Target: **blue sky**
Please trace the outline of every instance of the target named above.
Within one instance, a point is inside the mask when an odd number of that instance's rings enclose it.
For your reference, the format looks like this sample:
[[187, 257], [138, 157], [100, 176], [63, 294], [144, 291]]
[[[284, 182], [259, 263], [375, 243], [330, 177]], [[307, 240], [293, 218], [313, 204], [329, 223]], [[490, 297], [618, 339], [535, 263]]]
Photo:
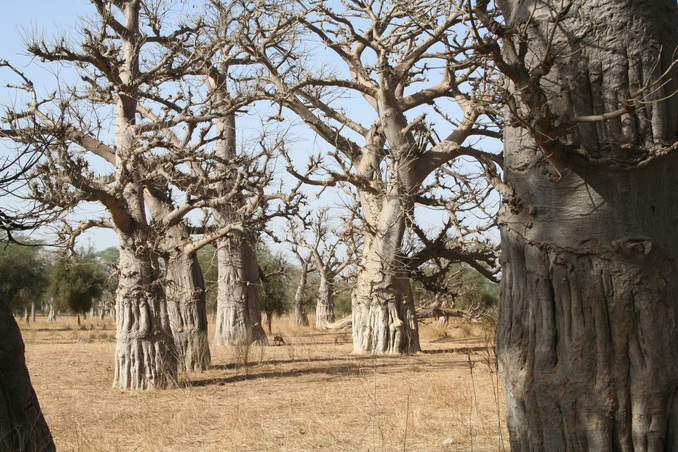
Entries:
[[[37, 31], [48, 39], [56, 35], [66, 35], [70, 34], [79, 17], [87, 16], [95, 11], [88, 0], [1, 0], [5, 3], [0, 16], [0, 59], [6, 59], [30, 75], [40, 90], [42, 83], [44, 91], [53, 90], [53, 76], [36, 65], [29, 65], [30, 59], [25, 55], [21, 37], [22, 33]], [[117, 239], [113, 231], [99, 230], [85, 237], [80, 241], [80, 245], [87, 245], [88, 240], [98, 249], [117, 245]], [[8, 74], [0, 73], [0, 101], [7, 102], [11, 92], [4, 87]], [[434, 214], [431, 221], [438, 224], [441, 220], [439, 214]], [[99, 217], [98, 211], [92, 210], [89, 217]], [[313, 139], [306, 144], [313, 148]], [[300, 142], [296, 146], [306, 147]]]
[[[93, 8], [89, 1], [79, 0], [2, 0], [3, 5], [0, 16], [0, 59], [5, 59], [21, 70], [29, 74], [34, 81], [47, 84], [53, 81], [52, 77], [43, 69], [39, 69], [36, 65], [30, 65], [30, 60], [23, 49], [22, 36], [27, 32], [32, 32], [36, 31], [49, 38], [57, 34], [69, 34], [78, 17], [86, 16], [92, 12]], [[117, 246], [117, 239], [113, 231], [103, 230], [97, 230], [87, 234], [78, 242], [82, 246], [87, 246], [89, 242], [98, 249], [102, 249], [112, 246]], [[0, 98], [4, 102], [11, 98], [11, 91], [5, 87], [10, 74], [0, 73]], [[49, 233], [44, 231], [35, 236], [49, 241]], [[94, 212], [89, 212], [94, 216], [99, 216]]]
[[67, 31], [75, 21], [78, 15], [85, 15], [93, 9], [88, 2], [77, 0], [3, 0], [2, 14], [0, 16], [0, 57], [9, 60], [14, 60], [22, 47], [19, 33], [21, 27], [28, 29], [36, 29], [40, 31], [44, 31], [47, 36], [53, 35], [57, 30]]

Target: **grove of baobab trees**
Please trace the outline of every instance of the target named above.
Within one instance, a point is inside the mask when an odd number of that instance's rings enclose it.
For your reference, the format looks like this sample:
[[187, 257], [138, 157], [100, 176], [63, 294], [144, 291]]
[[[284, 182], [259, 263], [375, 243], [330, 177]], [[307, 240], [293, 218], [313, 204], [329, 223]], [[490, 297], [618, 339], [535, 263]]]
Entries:
[[[118, 286], [118, 356], [114, 386], [125, 388], [162, 387], [174, 379], [178, 362], [182, 368], [199, 370], [209, 367], [203, 278], [195, 253], [204, 246], [232, 234], [240, 234], [267, 215], [269, 201], [280, 198], [290, 206], [294, 205], [295, 189], [282, 194], [263, 193], [270, 178], [265, 157], [272, 152], [263, 140], [258, 143], [264, 163], [259, 166], [256, 155], [241, 157], [220, 149], [230, 146], [227, 129], [219, 127], [238, 107], [250, 102], [255, 88], [228, 98], [222, 95], [223, 86], [213, 82], [220, 75], [211, 60], [220, 46], [202, 44], [196, 31], [180, 27], [167, 37], [160, 34], [161, 23], [154, 19], [160, 13], [139, 2], [123, 2], [115, 6], [95, 1], [97, 34], [84, 25], [85, 44], [78, 45], [60, 41], [54, 44], [41, 40], [29, 43], [29, 51], [43, 61], [74, 66], [85, 85], [41, 100], [28, 77], [7, 64], [23, 83], [18, 87], [29, 94], [26, 108], [13, 107], [7, 117], [9, 128], [4, 134], [19, 143], [40, 149], [44, 156], [34, 175], [33, 196], [43, 204], [67, 210], [82, 202], [101, 202], [110, 214], [110, 220], [88, 220], [71, 229], [67, 242], [89, 227], [111, 227], [119, 234], [121, 275]], [[197, 228], [186, 219], [192, 211], [222, 208], [227, 205], [232, 215], [228, 218], [206, 216]], [[249, 326], [260, 324], [258, 307], [245, 305]], [[115, 125], [108, 123], [97, 107], [117, 106], [113, 115]], [[102, 175], [102, 166], [89, 164], [97, 157], [114, 168], [114, 172]], [[191, 93], [194, 78], [204, 85], [207, 78], [211, 89]], [[106, 145], [105, 126], [114, 128], [114, 145]], [[243, 321], [233, 322], [236, 333], [252, 337], [251, 330], [238, 327]], [[229, 283], [238, 287], [243, 283], [237, 278]], [[187, 41], [192, 43], [191, 52], [186, 51]]]
[[[355, 353], [398, 353], [419, 351], [418, 331], [402, 241], [416, 222], [414, 215], [416, 203], [436, 204], [434, 189], [427, 182], [439, 169], [462, 157], [474, 159], [481, 165], [494, 167], [499, 160], [498, 156], [469, 144], [473, 137], [498, 137], [498, 128], [491, 119], [498, 117], [496, 77], [472, 34], [458, 32], [469, 17], [465, 1], [399, 3], [379, 2], [351, 2], [339, 5], [311, 1], [300, 3], [291, 16], [283, 11], [270, 22], [261, 22], [255, 12], [250, 19], [252, 33], [245, 36], [244, 48], [265, 67], [261, 77], [269, 82], [276, 102], [296, 115], [331, 148], [332, 165], [326, 165], [323, 159], [313, 160], [304, 175], [297, 169], [289, 170], [306, 183], [321, 186], [346, 185], [358, 193], [364, 236], [359, 273], [353, 295], [353, 343]], [[303, 44], [307, 39], [321, 46], [324, 58], [339, 61], [336, 65], [329, 63], [320, 68], [306, 67], [290, 55], [296, 50], [311, 57]], [[461, 109], [458, 115], [443, 116], [445, 138], [439, 140], [436, 128], [426, 117], [447, 108]], [[278, 35], [292, 42], [293, 48], [286, 53], [269, 44], [270, 37]], [[354, 96], [360, 107], [349, 110], [333, 103], [342, 96]], [[452, 243], [463, 258], [468, 245], [462, 238]], [[470, 264], [482, 267], [492, 263], [468, 259]], [[472, 203], [478, 193], [466, 193]]]
[[[160, 291], [160, 260], [183, 242], [194, 252], [190, 236], [199, 231], [220, 240], [220, 252], [233, 269], [219, 280], [238, 300], [256, 299], [257, 263], [252, 259], [254, 234], [230, 209], [240, 210], [247, 202], [232, 195], [239, 173], [226, 164], [234, 161], [235, 114], [256, 100], [268, 102], [277, 114], [270, 117], [283, 123], [290, 112], [326, 143], [325, 155], [301, 169], [288, 147], [274, 148], [284, 154], [291, 173], [304, 183], [321, 187], [343, 186], [356, 195], [364, 239], [353, 301], [354, 353], [395, 353], [419, 351], [417, 325], [409, 279], [420, 262], [451, 254], [489, 276], [497, 274], [493, 253], [478, 251], [487, 244], [476, 235], [465, 241], [466, 226], [451, 211], [449, 226], [458, 236], [429, 238], [416, 221], [417, 205], [445, 207], [445, 198], [457, 198], [456, 207], [486, 199], [491, 186], [503, 196], [498, 222], [501, 230], [502, 287], [498, 331], [498, 357], [505, 391], [511, 444], [515, 450], [670, 450], [678, 448], [677, 350], [677, 214], [676, 209], [678, 105], [675, 63], [678, 44], [678, 6], [674, 1], [538, 0], [376, 2], [208, 2], [217, 16], [230, 18], [223, 26], [238, 28], [207, 57], [182, 59], [177, 47], [145, 66], [140, 60], [142, 44], [180, 42], [161, 38], [155, 22], [140, 26], [140, 19], [154, 17], [141, 0], [93, 1], [106, 29], [116, 36], [115, 44], [74, 62], [93, 63], [97, 75], [116, 87], [96, 101], [116, 104], [114, 145], [106, 146], [92, 127], [79, 127], [41, 111], [43, 100], [35, 98], [28, 108], [11, 112], [4, 135], [20, 143], [51, 150], [44, 155], [65, 169], [48, 185], [50, 195], [66, 194], [62, 201], [44, 199], [63, 209], [94, 199], [106, 206], [112, 218], [90, 224], [114, 226], [120, 241], [119, 320], [115, 386], [126, 388], [162, 387], [176, 375], [175, 348], [167, 304], [172, 291]], [[165, 174], [175, 162], [190, 168], [185, 185], [141, 163], [183, 125], [193, 132], [204, 125], [196, 145], [181, 139], [182, 151], [159, 159]], [[259, 316], [240, 302], [230, 303], [218, 322], [241, 328], [234, 340], [222, 333], [215, 343], [263, 341]], [[200, 103], [161, 99], [168, 90], [156, 84], [145, 93], [141, 87], [152, 78], [182, 82], [167, 69], [182, 60], [186, 86], [202, 81]], [[445, 181], [466, 178], [451, 167], [460, 158], [470, 158], [488, 182], [476, 191]], [[68, 154], [75, 145], [111, 163], [115, 170], [108, 178], [90, 179], [85, 159]], [[228, 49], [247, 70], [214, 78], [205, 70]], [[194, 228], [176, 211], [210, 210], [208, 217], [230, 223], [218, 232], [208, 230], [219, 221]], [[153, 241], [165, 216], [182, 239], [166, 248]], [[176, 115], [153, 120], [139, 113], [140, 99], [154, 102]], [[221, 90], [228, 81], [256, 85], [246, 98]], [[504, 138], [504, 156], [483, 149], [482, 138]], [[67, 60], [73, 53], [37, 48], [40, 58]], [[407, 237], [419, 238], [423, 252], [406, 253]], [[170, 184], [188, 200], [179, 207], [173, 205]], [[194, 50], [204, 45], [201, 38], [180, 43]], [[89, 34], [88, 46], [95, 48], [105, 40]], [[226, 146], [211, 154], [202, 154], [205, 145]], [[172, 200], [157, 210], [148, 206], [165, 197]], [[322, 67], [308, 63], [320, 54], [326, 59]], [[180, 27], [172, 39], [193, 33]], [[342, 101], [363, 102], [353, 111]], [[200, 289], [199, 277], [186, 285]], [[29, 79], [23, 88], [34, 94]]]

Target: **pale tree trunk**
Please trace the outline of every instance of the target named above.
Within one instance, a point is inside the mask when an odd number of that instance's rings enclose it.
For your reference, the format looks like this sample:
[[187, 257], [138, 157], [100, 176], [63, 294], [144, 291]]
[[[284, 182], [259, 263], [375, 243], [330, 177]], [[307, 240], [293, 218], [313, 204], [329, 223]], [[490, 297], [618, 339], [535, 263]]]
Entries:
[[35, 302], [32, 302], [31, 305], [31, 309], [30, 314], [32, 322], [35, 322], [36, 318]]
[[[259, 296], [260, 284], [257, 256], [252, 243], [246, 232], [235, 231], [217, 242], [218, 275], [217, 312], [216, 327], [214, 343], [220, 345], [268, 344], [268, 340], [262, 326]], [[217, 152], [220, 158], [227, 162], [236, 156], [235, 114], [217, 121], [217, 128], [222, 137], [217, 146]], [[224, 227], [230, 223], [239, 221], [234, 212], [240, 207], [241, 200], [235, 198], [234, 205], [215, 209], [215, 227]], [[222, 195], [231, 189], [227, 180], [219, 189], [217, 195]], [[228, 169], [221, 164], [217, 164], [217, 170], [227, 175]]]
[[262, 319], [263, 323], [267, 326], [268, 334], [272, 336], [272, 327], [273, 313], [271, 312], [263, 312]]
[[262, 326], [259, 298], [260, 284], [259, 273], [255, 250], [241, 233], [235, 232], [218, 242], [218, 284], [216, 329], [214, 341], [216, 345], [243, 345], [253, 343], [267, 345], [268, 340]]
[[210, 367], [211, 361], [207, 331], [206, 295], [203, 275], [196, 255], [187, 256], [181, 251], [175, 250], [170, 253], [166, 263], [165, 291], [167, 299], [169, 319], [179, 360], [179, 364], [185, 370], [205, 370]]
[[[668, 101], [652, 102], [676, 91], [675, 81], [665, 86], [652, 88], [643, 94], [644, 109], [637, 114], [630, 112], [603, 122], [580, 125], [561, 141], [563, 154], [550, 163], [535, 142], [540, 136], [512, 126], [505, 130], [505, 178], [522, 202], [518, 208], [503, 210], [501, 217], [503, 272], [498, 329], [498, 356], [505, 393], [511, 445], [513, 450], [678, 451], [678, 327], [678, 157], [675, 151], [664, 152], [676, 139], [678, 107], [675, 97]], [[561, 55], [541, 85], [553, 115], [549, 120], [566, 122], [576, 117], [614, 112], [633, 93], [667, 69], [678, 41], [678, 9], [675, 1], [602, 1], [576, 2], [559, 21], [551, 49]], [[523, 2], [499, 1], [509, 26], [527, 32], [528, 55], [544, 56], [556, 17], [545, 6], [560, 9], [561, 1]], [[527, 112], [528, 90], [514, 88], [519, 109]], [[533, 26], [524, 24], [532, 16]]]
[[322, 271], [320, 271], [320, 281], [316, 306], [316, 328], [321, 329], [324, 327], [325, 323], [334, 323], [335, 319], [334, 300], [334, 294], [332, 286], [327, 275]]
[[49, 305], [49, 309], [47, 319], [49, 323], [54, 322], [56, 321], [56, 317], [52, 301], [47, 304]]
[[404, 271], [401, 247], [405, 226], [405, 215], [406, 209], [400, 196], [392, 196], [382, 200], [376, 200], [369, 195], [363, 194], [362, 199], [363, 210], [372, 212], [373, 224], [377, 225], [374, 235], [368, 233], [365, 238], [362, 260], [362, 266], [352, 298], [352, 319], [354, 353], [407, 353], [420, 351], [417, 322], [415, 316], [414, 302], [410, 282]]
[[135, 152], [137, 144], [134, 128], [137, 103], [134, 81], [139, 73], [139, 60], [137, 42], [139, 38], [139, 2], [129, 0], [118, 3], [124, 18], [125, 34], [121, 36], [122, 60], [119, 69], [122, 85], [130, 87], [131, 92], [121, 92], [117, 94], [115, 139], [116, 147], [115, 163], [117, 180], [124, 181], [123, 189], [117, 200], [105, 200], [115, 224], [120, 246], [119, 281], [116, 294], [117, 340], [115, 359], [115, 372], [113, 386], [124, 389], [163, 388], [176, 382], [177, 368], [177, 355], [169, 324], [166, 301], [160, 286], [160, 275], [157, 256], [152, 252], [141, 178], [137, 170], [130, 170], [135, 164]]
[[[170, 324], [178, 356], [178, 364], [182, 370], [199, 371], [209, 369], [211, 362], [207, 329], [206, 292], [203, 274], [196, 253], [186, 254], [185, 251], [190, 243], [190, 236], [184, 222], [168, 226], [158, 236], [158, 248], [162, 251], [165, 264], [165, 275], [163, 285], [167, 302]], [[161, 224], [172, 212], [171, 200], [167, 198], [166, 192], [158, 187], [147, 187], [145, 193], [146, 204], [156, 224]]]
[[[360, 202], [367, 227], [365, 233], [362, 255], [362, 264], [352, 296], [352, 330], [354, 353], [408, 353], [420, 351], [418, 329], [411, 285], [405, 271], [401, 247], [406, 227], [406, 216], [412, 212], [413, 204], [411, 193], [415, 192], [410, 174], [412, 167], [408, 164], [394, 159], [386, 189], [383, 193], [360, 191]], [[384, 145], [383, 139], [376, 136], [366, 142], [358, 169], [359, 175], [376, 186], [383, 184], [378, 156]], [[403, 118], [395, 112], [392, 121]], [[402, 140], [399, 132], [389, 133]], [[396, 146], [394, 140], [390, 146]]]
[[133, 239], [128, 239], [120, 234], [120, 271], [118, 289], [116, 295], [117, 325], [117, 341], [115, 361], [115, 374], [113, 386], [125, 389], [138, 389], [163, 388], [176, 382], [177, 354], [171, 332], [166, 302], [159, 285], [159, 274], [154, 257], [148, 253], [135, 252], [131, 247]]
[[24, 347], [20, 331], [3, 293], [0, 289], [0, 450], [7, 451], [36, 452], [48, 452], [56, 450], [47, 424], [41, 411], [38, 400], [31, 383], [29, 374], [25, 364]]
[[295, 308], [295, 324], [301, 326], [309, 326], [309, 321], [304, 304], [305, 298], [305, 293], [308, 275], [308, 262], [304, 261], [302, 263], [299, 284], [296, 291], [294, 304]]

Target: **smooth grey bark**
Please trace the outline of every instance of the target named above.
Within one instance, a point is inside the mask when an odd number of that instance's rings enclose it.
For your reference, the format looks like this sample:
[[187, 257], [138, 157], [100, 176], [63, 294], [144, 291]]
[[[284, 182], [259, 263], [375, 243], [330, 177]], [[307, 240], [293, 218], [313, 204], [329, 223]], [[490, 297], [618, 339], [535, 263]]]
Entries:
[[259, 271], [255, 250], [244, 235], [238, 232], [234, 232], [218, 243], [218, 284], [216, 329], [214, 341], [216, 345], [242, 345], [255, 343], [264, 345], [268, 345], [268, 340], [262, 325], [261, 313], [259, 299], [260, 284]]
[[308, 276], [308, 269], [309, 263], [300, 257], [301, 263], [300, 278], [295, 295], [294, 305], [295, 313], [295, 324], [301, 326], [309, 326], [309, 322], [306, 310], [304, 305], [306, 288]]
[[48, 452], [56, 450], [49, 428], [44, 418], [36, 395], [31, 383], [24, 356], [24, 345], [19, 328], [3, 293], [0, 288], [0, 450], [9, 451], [32, 452]]
[[[260, 283], [257, 257], [251, 236], [245, 229], [231, 233], [217, 242], [218, 275], [217, 296], [217, 315], [214, 345], [241, 345], [253, 343], [267, 345], [268, 340], [262, 326], [259, 297]], [[216, 164], [216, 171], [228, 174], [225, 164], [236, 156], [236, 142], [235, 115], [231, 114], [222, 119], [217, 120], [217, 130], [222, 138], [217, 145], [217, 154], [224, 162]], [[236, 198], [233, 206], [225, 206], [214, 209], [215, 227], [224, 227], [230, 223], [239, 223], [235, 213], [241, 200]], [[232, 189], [226, 180], [218, 189], [220, 196]], [[225, 89], [224, 83], [218, 89]]]
[[[508, 425], [512, 450], [678, 451], [678, 334], [678, 157], [675, 152], [678, 106], [676, 96], [661, 101], [678, 87], [675, 70], [668, 76], [674, 80], [644, 91], [636, 109], [624, 107], [628, 98], [669, 69], [678, 41], [678, 7], [675, 1], [575, 1], [565, 13], [557, 16], [561, 1], [528, 2], [513, 0], [499, 2], [510, 29], [524, 32], [523, 52], [516, 52], [518, 35], [505, 40], [504, 56], [509, 64], [525, 62], [528, 67], [539, 68], [538, 59], [554, 64], [536, 84], [529, 85], [513, 74], [510, 90], [515, 102], [505, 132], [505, 180], [515, 190], [519, 203], [504, 207], [501, 216], [503, 272], [498, 329], [498, 357], [506, 398]], [[517, 114], [534, 122], [531, 133], [512, 120]], [[594, 122], [592, 117], [609, 113], [607, 120]], [[551, 60], [543, 57], [550, 50], [558, 56]], [[558, 127], [569, 132], [557, 136]]]
[[321, 329], [326, 323], [334, 323], [335, 319], [334, 292], [332, 286], [332, 282], [327, 272], [320, 268], [319, 272], [320, 278], [316, 307], [316, 328]]

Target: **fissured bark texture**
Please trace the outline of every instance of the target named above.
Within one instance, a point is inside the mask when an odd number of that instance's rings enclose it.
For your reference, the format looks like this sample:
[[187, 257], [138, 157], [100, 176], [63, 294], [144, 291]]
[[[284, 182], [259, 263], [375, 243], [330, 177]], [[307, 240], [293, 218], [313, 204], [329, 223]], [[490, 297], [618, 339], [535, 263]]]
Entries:
[[218, 287], [216, 329], [214, 341], [215, 345], [248, 345], [253, 343], [267, 345], [268, 340], [262, 326], [259, 298], [260, 282], [256, 252], [246, 239], [241, 233], [235, 232], [219, 242], [218, 247]]
[[[504, 264], [498, 330], [498, 357], [506, 396], [508, 425], [512, 450], [678, 451], [678, 399], [674, 396], [678, 383], [678, 190], [678, 157], [675, 151], [678, 106], [675, 96], [665, 100], [677, 87], [675, 80], [645, 89], [639, 108], [603, 121], [581, 123], [561, 140], [563, 157], [553, 163], [536, 143], [535, 134], [509, 120], [505, 132], [505, 177], [521, 202], [503, 210], [500, 220]], [[552, 116], [547, 119], [556, 125], [619, 110], [627, 99], [669, 69], [678, 41], [678, 8], [675, 1], [575, 1], [561, 18], [556, 16], [562, 1], [499, 1], [509, 28], [526, 32], [521, 58], [533, 69], [549, 50], [555, 57], [553, 68], [534, 88], [543, 90]], [[509, 86], [515, 103], [507, 117], [511, 121], [517, 113], [528, 117], [527, 90]]]

